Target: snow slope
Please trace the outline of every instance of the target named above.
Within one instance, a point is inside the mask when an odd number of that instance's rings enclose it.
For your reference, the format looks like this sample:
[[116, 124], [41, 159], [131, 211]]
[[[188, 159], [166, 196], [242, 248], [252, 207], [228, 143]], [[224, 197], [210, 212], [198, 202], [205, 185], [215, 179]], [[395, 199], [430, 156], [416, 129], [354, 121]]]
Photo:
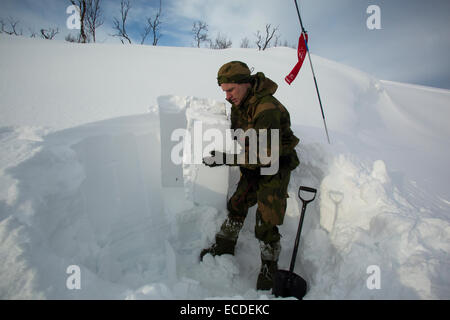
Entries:
[[[253, 235], [255, 207], [251, 209], [240, 236], [235, 256], [208, 257], [201, 263], [197, 262], [198, 252], [210, 242], [226, 215], [224, 205], [204, 205], [206, 189], [196, 188], [199, 176], [194, 173], [216, 170], [198, 166], [182, 170], [183, 179], [192, 183], [170, 187], [164, 185], [163, 180], [177, 175], [176, 169], [163, 165], [166, 123], [160, 112], [168, 106], [159, 97], [170, 95], [183, 106], [188, 121], [194, 104], [209, 108], [224, 98], [215, 81], [216, 70], [228, 60], [242, 60], [280, 84], [276, 96], [289, 108], [295, 134], [302, 139], [297, 151], [303, 164], [292, 173], [286, 219], [281, 231], [283, 235], [280, 268], [288, 268], [299, 215], [298, 186], [303, 185], [319, 188], [318, 198], [308, 208], [295, 272], [307, 279], [310, 286], [306, 299], [450, 299], [450, 176], [446, 165], [450, 162], [448, 121], [450, 114], [450, 91], [378, 80], [362, 72], [313, 55], [332, 144], [327, 146], [309, 67], [305, 64], [297, 80], [290, 87], [282, 80], [295, 63], [296, 51], [286, 48], [276, 48], [261, 52], [245, 49], [218, 50], [97, 44], [82, 45], [0, 35], [0, 258], [0, 299], [95, 299], [138, 299], [275, 298], [268, 292], [254, 291], [259, 265], [259, 246]], [[69, 275], [66, 271], [72, 264], [81, 268], [81, 290], [71, 290], [66, 286]], [[369, 289], [367, 284], [374, 265], [379, 267], [381, 289]], [[211, 190], [224, 190], [224, 180], [207, 180]], [[229, 170], [229, 194], [235, 185], [237, 172]], [[196, 117], [205, 123], [211, 120], [207, 113], [197, 113]], [[211, 175], [224, 176], [224, 172], [210, 171]]]

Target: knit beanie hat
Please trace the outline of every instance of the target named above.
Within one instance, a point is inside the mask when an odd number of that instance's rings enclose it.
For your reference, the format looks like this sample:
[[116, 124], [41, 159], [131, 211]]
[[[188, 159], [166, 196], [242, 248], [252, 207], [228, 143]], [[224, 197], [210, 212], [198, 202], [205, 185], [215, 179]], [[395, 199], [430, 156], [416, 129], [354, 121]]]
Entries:
[[219, 87], [223, 83], [251, 83], [251, 71], [245, 63], [238, 61], [232, 61], [225, 64], [219, 69], [217, 78]]

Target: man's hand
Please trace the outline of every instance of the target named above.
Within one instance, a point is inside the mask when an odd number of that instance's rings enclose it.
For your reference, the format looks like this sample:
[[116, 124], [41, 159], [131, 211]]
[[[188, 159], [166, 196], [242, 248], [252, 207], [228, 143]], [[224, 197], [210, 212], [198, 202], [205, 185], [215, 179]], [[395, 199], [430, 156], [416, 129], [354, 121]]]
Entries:
[[213, 167], [221, 166], [225, 164], [225, 154], [221, 152], [213, 150], [213, 151], [210, 152], [211, 155], [212, 156], [203, 158], [203, 162], [206, 166]]

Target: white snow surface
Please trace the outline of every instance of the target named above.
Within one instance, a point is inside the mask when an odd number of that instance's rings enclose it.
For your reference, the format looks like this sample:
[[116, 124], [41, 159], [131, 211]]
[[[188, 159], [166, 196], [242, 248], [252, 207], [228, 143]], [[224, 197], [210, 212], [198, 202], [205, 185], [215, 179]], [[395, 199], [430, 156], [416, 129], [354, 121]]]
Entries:
[[[208, 168], [201, 165], [165, 166], [169, 128], [178, 122], [190, 130], [193, 119], [224, 128], [225, 112], [219, 117], [225, 98], [215, 80], [218, 67], [231, 60], [242, 60], [279, 84], [276, 96], [290, 111], [294, 132], [302, 140], [296, 149], [302, 163], [292, 174], [285, 222], [280, 228], [283, 237], [279, 268], [288, 270], [301, 207], [297, 194], [300, 185], [318, 188], [318, 197], [307, 209], [295, 271], [307, 280], [310, 289], [304, 299], [450, 299], [450, 154], [449, 147], [450, 91], [379, 80], [365, 73], [317, 56], [312, 56], [324, 107], [332, 144], [327, 144], [309, 65], [305, 63], [297, 79], [289, 87], [283, 79], [296, 62], [296, 50], [279, 47], [260, 52], [253, 49], [235, 49], [219, 50], [103, 44], [83, 45], [2, 35], [0, 42], [0, 299], [276, 299], [269, 291], [255, 291], [260, 264], [259, 245], [253, 234], [255, 207], [251, 208], [238, 241], [235, 256], [206, 257], [202, 263], [197, 262], [200, 250], [210, 244], [226, 215], [226, 197], [233, 192], [238, 176], [236, 169]], [[80, 267], [80, 289], [69, 289], [67, 283], [72, 274], [66, 272], [72, 264]], [[162, 181], [182, 176], [184, 183], [167, 187]], [[372, 287], [373, 266], [378, 266], [379, 288]], [[180, 115], [172, 122], [161, 113]], [[210, 191], [220, 200], [208, 203]]]

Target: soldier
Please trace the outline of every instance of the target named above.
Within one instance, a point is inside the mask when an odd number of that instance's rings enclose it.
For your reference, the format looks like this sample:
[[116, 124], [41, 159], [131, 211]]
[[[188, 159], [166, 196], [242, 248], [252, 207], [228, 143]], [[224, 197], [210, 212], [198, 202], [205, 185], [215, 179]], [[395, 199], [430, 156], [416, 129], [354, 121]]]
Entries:
[[216, 255], [229, 254], [233, 255], [238, 236], [248, 212], [249, 208], [257, 204], [255, 234], [260, 243], [261, 255], [261, 268], [257, 282], [257, 290], [270, 290], [272, 286], [272, 278], [278, 267], [278, 260], [281, 249], [278, 225], [283, 224], [286, 208], [287, 191], [290, 178], [290, 172], [300, 164], [294, 147], [300, 142], [290, 129], [290, 116], [286, 109], [273, 95], [277, 89], [278, 85], [260, 72], [252, 75], [247, 65], [239, 61], [232, 61], [219, 68], [217, 80], [219, 85], [226, 94], [226, 100], [232, 104], [231, 113], [231, 130], [241, 129], [245, 132], [250, 129], [255, 129], [258, 140], [260, 129], [267, 129], [267, 137], [271, 137], [270, 130], [278, 130], [279, 141], [267, 143], [267, 154], [271, 154], [274, 147], [278, 147], [277, 172], [270, 175], [263, 175], [261, 169], [268, 166], [260, 161], [258, 155], [256, 163], [249, 163], [249, 144], [245, 139], [243, 147], [246, 162], [240, 163], [234, 158], [233, 162], [227, 161], [227, 155], [216, 151], [211, 153], [212, 157], [208, 157], [203, 160], [205, 164], [212, 167], [226, 163], [228, 165], [239, 165], [241, 176], [236, 190], [227, 203], [228, 215], [215, 238], [215, 243], [201, 252], [200, 257], [201, 261], [206, 254]]

